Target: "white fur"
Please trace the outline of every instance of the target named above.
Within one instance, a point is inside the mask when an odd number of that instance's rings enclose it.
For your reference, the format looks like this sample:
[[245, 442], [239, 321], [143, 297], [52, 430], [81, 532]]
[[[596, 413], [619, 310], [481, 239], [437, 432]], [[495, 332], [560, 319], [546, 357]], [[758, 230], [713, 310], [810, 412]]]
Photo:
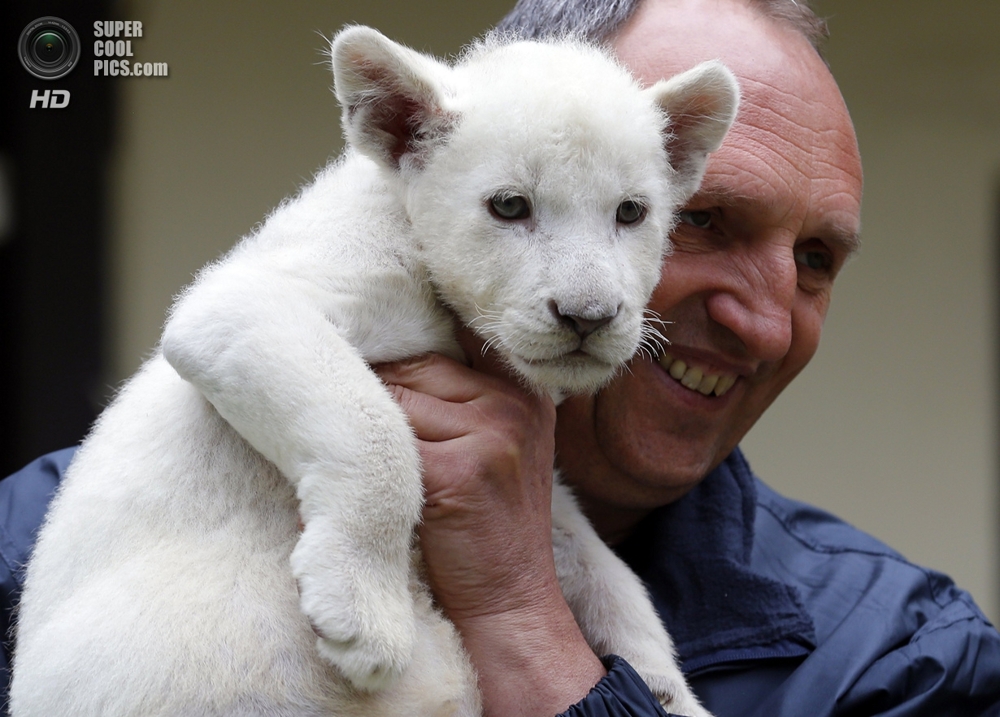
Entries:
[[[436, 350], [461, 357], [452, 335], [452, 312], [475, 329], [533, 386], [552, 391], [594, 391], [634, 353], [643, 335], [643, 309], [657, 280], [674, 212], [699, 183], [706, 155], [718, 146], [736, 110], [736, 85], [727, 70], [714, 62], [644, 91], [602, 52], [571, 41], [545, 44], [486, 40], [451, 67], [396, 45], [369, 28], [348, 28], [334, 40], [337, 95], [344, 108], [350, 150], [221, 261], [205, 269], [172, 309], [158, 353], [126, 384], [78, 453], [52, 506], [31, 561], [19, 617], [12, 698], [15, 717], [67, 715], [477, 715], [480, 710], [474, 675], [453, 626], [433, 607], [412, 542], [422, 503], [419, 459], [407, 420], [368, 365]], [[705, 716], [675, 667], [671, 645], [639, 581], [601, 542], [561, 485], [553, 496], [555, 554], [565, 595], [594, 650], [626, 656], [673, 712]], [[487, 210], [496, 194], [527, 196], [533, 212], [529, 220], [502, 221]], [[616, 222], [616, 209], [626, 199], [646, 206], [645, 219], [632, 225]], [[571, 318], [608, 323], [579, 336]]]

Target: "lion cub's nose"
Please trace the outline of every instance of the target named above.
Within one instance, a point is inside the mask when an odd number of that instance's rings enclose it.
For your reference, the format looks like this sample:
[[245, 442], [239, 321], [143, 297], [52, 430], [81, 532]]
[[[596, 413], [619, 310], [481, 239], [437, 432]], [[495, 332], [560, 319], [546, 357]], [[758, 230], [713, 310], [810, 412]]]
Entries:
[[612, 308], [600, 305], [590, 304], [583, 307], [568, 307], [564, 310], [555, 300], [550, 300], [549, 307], [553, 314], [560, 322], [573, 330], [582, 340], [603, 326], [611, 322], [617, 315], [620, 305]]

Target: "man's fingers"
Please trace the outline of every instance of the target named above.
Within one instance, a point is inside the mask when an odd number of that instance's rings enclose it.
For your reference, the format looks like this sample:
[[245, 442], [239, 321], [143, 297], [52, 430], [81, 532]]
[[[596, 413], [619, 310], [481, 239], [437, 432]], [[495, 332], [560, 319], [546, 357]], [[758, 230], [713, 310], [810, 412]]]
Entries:
[[427, 354], [418, 357], [374, 366], [375, 371], [385, 383], [406, 388], [416, 392], [428, 394], [444, 401], [463, 403], [471, 400], [482, 394], [482, 389], [478, 382], [479, 375], [471, 368], [440, 354]]
[[468, 366], [438, 354], [429, 354], [416, 358], [375, 366], [374, 370], [386, 384], [387, 388], [406, 414], [419, 439], [430, 442], [445, 441], [464, 436], [475, 429], [481, 419], [479, 406], [482, 399], [503, 394], [501, 380], [488, 376]]
[[463, 420], [460, 414], [460, 404], [449, 400], [443, 400], [435, 396], [395, 383], [388, 383], [387, 388], [405, 413], [419, 440], [427, 442], [449, 441], [467, 434], [469, 430], [467, 422]]

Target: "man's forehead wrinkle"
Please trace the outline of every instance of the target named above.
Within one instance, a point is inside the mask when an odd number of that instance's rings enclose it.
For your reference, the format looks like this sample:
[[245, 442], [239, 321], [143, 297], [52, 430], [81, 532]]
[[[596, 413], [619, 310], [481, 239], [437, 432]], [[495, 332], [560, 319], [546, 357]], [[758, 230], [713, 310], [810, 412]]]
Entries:
[[839, 92], [829, 87], [824, 88], [822, 81], [818, 86], [815, 78], [805, 78], [800, 81], [792, 81], [787, 77], [773, 82], [743, 75], [739, 77], [742, 99], [738, 122], [750, 121], [757, 113], [766, 113], [766, 118], [755, 123], [770, 124], [779, 123], [788, 125], [788, 129], [799, 128], [803, 133], [822, 135], [829, 131], [843, 136], [845, 127], [850, 126]]
[[[801, 154], [806, 145], [794, 132], [787, 132], [781, 123], [770, 123], [765, 120], [751, 123], [744, 123], [735, 128], [735, 132], [744, 136], [747, 141], [739, 142], [739, 151], [754, 158], [756, 164], [748, 165], [754, 169], [752, 173], [764, 182], [780, 181], [789, 192], [797, 193], [804, 190], [804, 186], [793, 186], [788, 180], [793, 176], [800, 176], [804, 181], [806, 177], [797, 171], [780, 171], [779, 165], [790, 168], [796, 168], [796, 156]], [[766, 171], [767, 177], [763, 176]]]
[[790, 183], [789, 172], [773, 171], [777, 161], [776, 156], [786, 163], [790, 161], [788, 157], [767, 147], [759, 141], [733, 143], [712, 158], [701, 188], [696, 195], [698, 203], [708, 199], [713, 200], [713, 206], [751, 212], [762, 219], [766, 217], [770, 221], [786, 218], [797, 209], [804, 210], [801, 200], [807, 187], [804, 181], [799, 187]]
[[794, 167], [805, 153], [812, 154], [817, 144], [816, 139], [817, 131], [813, 128], [805, 125], [793, 117], [809, 116], [813, 113], [804, 114], [802, 107], [795, 107], [790, 103], [780, 105], [772, 100], [766, 103], [755, 101], [756, 98], [750, 97], [744, 103], [737, 121], [732, 130], [734, 137], [741, 136], [746, 138], [747, 142], [758, 148], [760, 153], [759, 160], [770, 163], [780, 160], [787, 166]]
[[840, 208], [846, 210], [853, 210], [856, 215], [860, 215], [861, 195], [861, 187], [860, 176], [846, 167], [839, 157], [834, 156], [830, 158], [819, 158], [815, 160], [817, 167], [825, 168], [825, 172], [817, 173], [812, 182], [813, 186], [823, 186], [828, 188], [823, 198], [845, 197], [846, 201], [837, 203]]

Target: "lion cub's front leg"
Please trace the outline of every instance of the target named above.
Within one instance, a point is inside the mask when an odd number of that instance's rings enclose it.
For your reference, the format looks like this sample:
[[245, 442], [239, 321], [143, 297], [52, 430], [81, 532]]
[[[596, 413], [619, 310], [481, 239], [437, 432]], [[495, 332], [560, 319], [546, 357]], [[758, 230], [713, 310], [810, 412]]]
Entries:
[[336, 323], [294, 282], [257, 267], [231, 262], [206, 275], [178, 302], [163, 335], [163, 353], [175, 370], [201, 392], [224, 418], [250, 445], [275, 465], [296, 489], [303, 530], [291, 557], [291, 569], [299, 587], [301, 609], [318, 636], [318, 651], [357, 687], [367, 690], [382, 688], [401, 674], [410, 662], [415, 636], [412, 595], [409, 590], [410, 548], [423, 501], [419, 454], [404, 414]]
[[583, 515], [567, 487], [556, 481], [553, 486], [553, 544], [556, 567], [562, 591], [588, 643], [599, 655], [616, 654], [628, 661], [650, 688], [667, 711], [688, 717], [711, 717], [694, 696], [677, 665], [672, 640], [662, 624], [641, 581], [603, 542]]
[[412, 594], [409, 589], [410, 551], [415, 523], [413, 504], [419, 506], [422, 495], [419, 459], [410, 429], [394, 404], [363, 412], [358, 422], [367, 426], [358, 430], [360, 441], [346, 440], [338, 459], [339, 465], [301, 477], [298, 488], [303, 531], [291, 557], [291, 568], [299, 589], [301, 608], [318, 636], [317, 647], [321, 655], [344, 673], [356, 687], [367, 690], [386, 688], [408, 666], [415, 637]]

